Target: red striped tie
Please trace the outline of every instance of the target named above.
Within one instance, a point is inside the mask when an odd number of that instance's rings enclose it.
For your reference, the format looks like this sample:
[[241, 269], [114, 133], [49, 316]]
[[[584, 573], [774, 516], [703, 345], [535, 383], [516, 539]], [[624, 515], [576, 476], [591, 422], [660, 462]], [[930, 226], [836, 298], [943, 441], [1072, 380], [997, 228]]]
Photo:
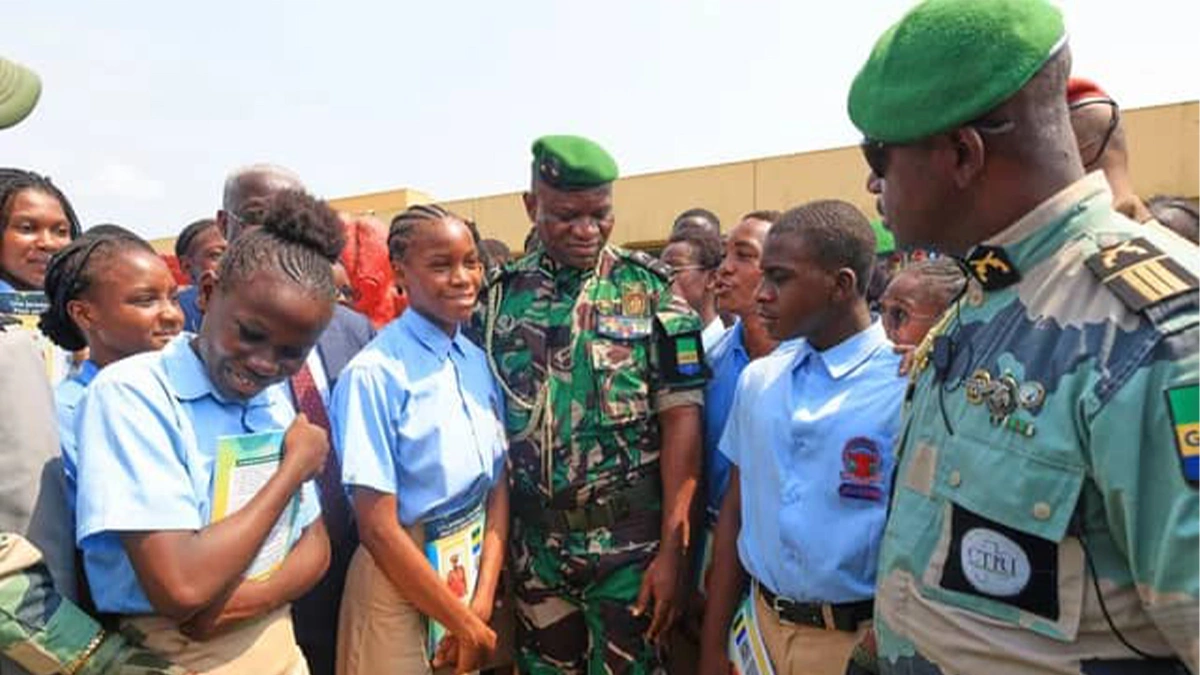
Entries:
[[[349, 508], [340, 482], [340, 463], [335, 453], [330, 451], [323, 470], [316, 478], [320, 492], [323, 515], [331, 543], [341, 541], [350, 526]], [[323, 428], [328, 436], [331, 430], [328, 414], [309, 366], [306, 362], [290, 381], [297, 409], [306, 416], [310, 422]]]

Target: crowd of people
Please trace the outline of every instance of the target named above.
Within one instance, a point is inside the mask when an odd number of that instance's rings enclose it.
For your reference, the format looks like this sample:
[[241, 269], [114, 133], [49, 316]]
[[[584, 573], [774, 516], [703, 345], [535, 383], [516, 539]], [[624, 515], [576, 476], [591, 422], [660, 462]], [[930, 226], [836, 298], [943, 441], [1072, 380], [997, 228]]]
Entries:
[[[186, 288], [145, 239], [114, 223], [85, 227], [61, 187], [31, 169], [0, 171], [0, 672], [302, 675], [451, 672], [789, 674], [1196, 673], [1200, 660], [1200, 311], [1195, 200], [1135, 195], [1118, 105], [1093, 82], [1073, 77], [1063, 16], [1044, 0], [925, 0], [880, 37], [852, 84], [848, 102], [884, 227], [838, 198], [746, 213], [729, 228], [702, 205], [679, 214], [658, 257], [612, 245], [618, 163], [601, 145], [580, 136], [544, 136], [534, 141], [524, 208], [532, 227], [520, 256], [482, 235], [480, 226], [435, 204], [411, 206], [389, 223], [332, 211], [292, 170], [256, 163], [228, 175], [215, 216], [187, 224], [174, 245]], [[35, 104], [41, 83], [28, 69], [0, 60], [0, 128], [18, 123]]]

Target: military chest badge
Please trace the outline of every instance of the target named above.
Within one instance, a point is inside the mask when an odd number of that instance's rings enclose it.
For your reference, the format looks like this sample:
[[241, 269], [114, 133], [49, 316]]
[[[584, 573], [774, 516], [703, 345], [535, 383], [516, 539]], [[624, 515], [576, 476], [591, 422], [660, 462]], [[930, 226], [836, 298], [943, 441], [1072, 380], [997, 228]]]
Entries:
[[1030, 411], [1037, 411], [1041, 406], [1045, 399], [1046, 393], [1045, 388], [1041, 383], [1034, 381], [1028, 381], [1020, 384], [1017, 393], [1017, 401], [1021, 408]]
[[999, 290], [1016, 283], [1021, 280], [1021, 275], [1003, 248], [994, 246], [981, 245], [974, 248], [964, 261], [971, 276], [978, 281], [983, 290]]
[[636, 317], [643, 317], [649, 314], [649, 306], [648, 295], [644, 284], [638, 283], [631, 283], [623, 285], [621, 298], [622, 308], [622, 312], [625, 316]]
[[981, 369], [977, 369], [964, 384], [965, 395], [968, 402], [973, 405], [979, 405], [983, 403], [990, 391], [992, 382], [990, 374], [987, 370]]
[[872, 501], [881, 501], [884, 495], [883, 488], [883, 460], [878, 444], [869, 438], [855, 437], [847, 441], [842, 453], [843, 467], [838, 493], [844, 498]]
[[1019, 386], [1016, 380], [1010, 375], [1004, 375], [996, 381], [989, 391], [986, 402], [990, 413], [993, 424], [1001, 424], [1011, 413], [1017, 409], [1018, 403], [1017, 399], [1019, 390]]

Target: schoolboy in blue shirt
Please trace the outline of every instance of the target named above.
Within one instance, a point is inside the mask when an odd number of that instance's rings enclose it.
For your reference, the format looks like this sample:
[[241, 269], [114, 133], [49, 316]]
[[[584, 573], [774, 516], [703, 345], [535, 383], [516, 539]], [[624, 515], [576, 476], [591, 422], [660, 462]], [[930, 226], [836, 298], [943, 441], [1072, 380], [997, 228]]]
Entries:
[[776, 674], [842, 674], [857, 642], [869, 629], [878, 549], [886, 512], [893, 447], [906, 380], [897, 374], [899, 361], [879, 322], [872, 322], [865, 298], [874, 253], [874, 235], [866, 218], [848, 203], [830, 200], [810, 203], [785, 213], [769, 232], [761, 265], [764, 278], [758, 294], [760, 313], [771, 335], [787, 344], [748, 366], [741, 377], [720, 448], [734, 466], [717, 528], [713, 575], [704, 626], [704, 673], [729, 667], [724, 652], [729, 624], [748, 574], [760, 632]]

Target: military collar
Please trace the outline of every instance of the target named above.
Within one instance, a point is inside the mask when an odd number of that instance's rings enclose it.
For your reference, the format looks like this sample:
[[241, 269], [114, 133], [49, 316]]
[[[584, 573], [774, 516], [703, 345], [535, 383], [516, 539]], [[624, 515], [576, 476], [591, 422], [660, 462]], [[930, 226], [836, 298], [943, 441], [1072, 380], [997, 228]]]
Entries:
[[565, 266], [554, 260], [542, 246], [530, 255], [536, 255], [537, 268], [549, 277], [554, 278], [565, 276], [569, 277], [578, 275], [582, 279], [598, 272], [603, 277], [615, 264], [620, 259], [615, 249], [610, 245], [606, 244], [600, 252], [596, 266], [592, 268], [584, 269]]
[[1004, 230], [971, 249], [961, 262], [967, 275], [987, 291], [1000, 290], [1020, 282], [1022, 269], [1029, 269], [1054, 253], [1065, 243], [1076, 235], [1082, 224], [1074, 217], [1090, 208], [1111, 208], [1112, 195], [1103, 173], [1096, 170], [1050, 197]]

